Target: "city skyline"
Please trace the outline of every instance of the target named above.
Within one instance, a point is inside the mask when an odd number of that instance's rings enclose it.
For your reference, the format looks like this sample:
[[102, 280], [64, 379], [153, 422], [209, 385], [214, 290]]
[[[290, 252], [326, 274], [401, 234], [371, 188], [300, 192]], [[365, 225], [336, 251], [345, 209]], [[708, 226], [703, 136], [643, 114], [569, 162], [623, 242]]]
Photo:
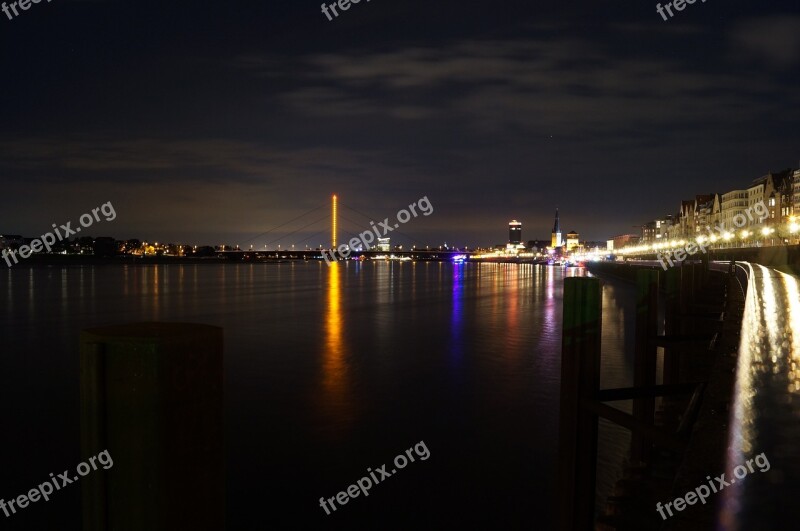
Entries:
[[[630, 225], [640, 230], [609, 234], [604, 238], [591, 240], [582, 238], [581, 242], [600, 242], [633, 235], [641, 238], [642, 242], [651, 242], [659, 238], [672, 239], [688, 236], [686, 219], [690, 214], [689, 210], [684, 210], [688, 204], [692, 211], [705, 206], [699, 203], [700, 198], [706, 198], [708, 212], [704, 212], [702, 221], [710, 227], [716, 220], [714, 216], [719, 214], [723, 198], [739, 189], [726, 192], [716, 192], [709, 194], [697, 194], [695, 200], [681, 200], [681, 208], [680, 212], [667, 214], [641, 225]], [[225, 247], [259, 250], [265, 250], [296, 249], [333, 249], [337, 247], [336, 237], [331, 238], [330, 246], [323, 242], [317, 243], [303, 232], [292, 240], [282, 236], [274, 238], [279, 232], [275, 233], [276, 229], [283, 228], [296, 220], [303, 224], [302, 218], [308, 214], [317, 211], [319, 207], [288, 222], [269, 229], [262, 234], [272, 234], [272, 239], [266, 244], [252, 243], [262, 235], [245, 239], [245, 245], [226, 241], [217, 245], [213, 242], [191, 242], [162, 240], [162, 244], [171, 245]], [[784, 224], [797, 210], [794, 206], [800, 203], [800, 169], [788, 168], [779, 172], [769, 172], [764, 176], [753, 179], [751, 183], [738, 183], [745, 191], [756, 186], [763, 181], [769, 182], [768, 192], [775, 194], [771, 182], [773, 176], [783, 175], [783, 179], [788, 179], [788, 204], [778, 205], [779, 210], [786, 209], [779, 216]], [[331, 194], [331, 219], [318, 221], [324, 227], [327, 222], [331, 227], [318, 230], [319, 226], [313, 229], [311, 238], [322, 235], [329, 230], [333, 236], [337, 233], [339, 223], [333, 220], [338, 217], [338, 194]], [[485, 242], [474, 244], [464, 244], [452, 243], [448, 245], [447, 241], [458, 242], [459, 238], [456, 236], [447, 238], [441, 242], [422, 242], [418, 247], [428, 245], [432, 247], [445, 246], [460, 248], [489, 248], [503, 244], [498, 241], [493, 243]], [[511, 224], [518, 224], [517, 230], [521, 231], [524, 224], [520, 219], [515, 218], [508, 223], [509, 234], [508, 243], [539, 241], [548, 240], [540, 234], [534, 233], [535, 237], [511, 236]], [[93, 237], [102, 238], [112, 237], [119, 242], [135, 240], [158, 243], [159, 238], [150, 238], [138, 236], [119, 238], [111, 234], [98, 234]], [[555, 223], [552, 233], [551, 247], [560, 247], [564, 239], [559, 240], [559, 244], [555, 243], [556, 231], [561, 235], [567, 235], [559, 226], [560, 209], [556, 206]], [[398, 232], [403, 243], [399, 244], [409, 248], [414, 247], [416, 239]], [[11, 236], [32, 239], [31, 235], [17, 234], [13, 231], [0, 232], [0, 238]], [[290, 226], [284, 229], [291, 235], [299, 231]], [[351, 223], [348, 229], [355, 230], [366, 227], [356, 227]], [[691, 219], [692, 231], [693, 233], [695, 221]], [[80, 238], [76, 234], [72, 241], [76, 241]], [[348, 235], [354, 236], [354, 232], [347, 231]], [[83, 238], [92, 237], [84, 233]], [[716, 206], [710, 206], [716, 200]], [[773, 211], [776, 204], [771, 204]], [[659, 222], [665, 224], [661, 225], [655, 226]], [[727, 216], [734, 216], [736, 212]]]
[[0, 132], [0, 169], [7, 197], [0, 230], [36, 235], [60, 219], [70, 219], [99, 202], [112, 200], [121, 214], [114, 227], [115, 238], [144, 237], [166, 241], [241, 242], [306, 211], [324, 200], [316, 190], [334, 190], [354, 206], [381, 218], [422, 194], [437, 202], [437, 213], [408, 232], [419, 241], [461, 240], [459, 246], [501, 241], [502, 226], [511, 218], [522, 219], [536, 237], [545, 237], [556, 204], [586, 240], [600, 240], [627, 230], [669, 207], [674, 190], [722, 190], [730, 183], [797, 165], [798, 64], [800, 60], [800, 16], [796, 2], [780, 1], [768, 5], [702, 6], [664, 23], [652, 6], [545, 6], [532, 10], [529, 3], [513, 0], [497, 10], [448, 1], [434, 5], [416, 1], [348, 12], [331, 23], [314, 4], [241, 5], [224, 11], [199, 9], [193, 4], [139, 4], [135, 10], [118, 3], [61, 2], [42, 5], [12, 20], [2, 20], [0, 63], [9, 79]]
[[[782, 223], [787, 223], [797, 210], [796, 205], [800, 204], [800, 169], [790, 167], [777, 172], [769, 171], [764, 175], [745, 182], [729, 183], [726, 192], [715, 192], [708, 194], [686, 192], [679, 197], [689, 196], [694, 198], [690, 200], [680, 200], [681, 206], [678, 212], [671, 211], [643, 224], [632, 224], [631, 227], [639, 230], [625, 231], [595, 239], [583, 238], [580, 242], [602, 242], [624, 237], [635, 236], [648, 243], [661, 238], [672, 239], [688, 236], [687, 223], [692, 225], [691, 233], [695, 231], [695, 221], [685, 219], [700, 214], [703, 220], [697, 224], [698, 232], [703, 223], [709, 226], [714, 225], [722, 209], [733, 210], [726, 215], [730, 218], [740, 211], [738, 202], [727, 205], [726, 196], [751, 189], [761, 189], [759, 198], [763, 200], [769, 193], [777, 197], [778, 216]], [[108, 233], [96, 233], [94, 237], [112, 237], [118, 241], [137, 240], [144, 242], [156, 242], [160, 239], [164, 244], [175, 245], [264, 249], [274, 250], [287, 249], [332, 249], [338, 245], [334, 238], [323, 236], [326, 232], [335, 235], [340, 224], [332, 220], [338, 217], [338, 194], [331, 194], [331, 210], [330, 219], [318, 220], [311, 224], [305, 224], [305, 216], [321, 209], [323, 204], [287, 222], [283, 222], [257, 235], [241, 239], [244, 243], [200, 241], [170, 240], [155, 237], [144, 237], [140, 234], [121, 237]], [[505, 243], [498, 240], [473, 243], [461, 243], [458, 235], [453, 231], [441, 241], [422, 241], [398, 231], [394, 236], [399, 236], [400, 244], [407, 248], [447, 246], [457, 248], [489, 248]], [[522, 243], [547, 240], [538, 228], [527, 228], [529, 237], [508, 235], [508, 243], [512, 243], [519, 239]], [[567, 235], [559, 226], [560, 209], [556, 206], [555, 223], [552, 233], [551, 247], [559, 247], [562, 243], [555, 243], [557, 229], [560, 234]], [[370, 227], [366, 221], [357, 227], [351, 219], [347, 231], [348, 238], [355, 235], [361, 229]], [[773, 184], [773, 178], [785, 181], [789, 189], [782, 191], [789, 196], [781, 198], [781, 193]], [[30, 239], [34, 236], [6, 230], [1, 235]], [[511, 224], [519, 224], [519, 231], [524, 224], [520, 215], [508, 223], [509, 232]], [[369, 216], [349, 207], [344, 207], [368, 220]], [[302, 230], [314, 224], [311, 230], [301, 232], [295, 228], [300, 224]], [[264, 234], [270, 234], [270, 241], [263, 245]], [[774, 212], [776, 206], [774, 202], [770, 206]], [[73, 241], [78, 241], [78, 235], [74, 235]], [[699, 209], [703, 210], [702, 214], [695, 213]]]

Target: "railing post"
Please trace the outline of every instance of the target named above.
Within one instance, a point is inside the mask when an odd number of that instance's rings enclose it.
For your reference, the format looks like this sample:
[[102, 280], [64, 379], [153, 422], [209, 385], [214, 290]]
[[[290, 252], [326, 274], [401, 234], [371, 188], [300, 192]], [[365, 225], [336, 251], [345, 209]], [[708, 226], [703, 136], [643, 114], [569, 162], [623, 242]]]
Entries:
[[581, 531], [593, 528], [595, 501], [598, 417], [585, 408], [583, 403], [596, 400], [599, 388], [602, 303], [602, 291], [599, 279], [584, 277], [565, 278], [563, 304], [564, 312], [563, 316], [559, 453], [559, 503], [558, 528], [565, 531]]
[[180, 529], [217, 531], [225, 528], [225, 490], [223, 439], [223, 337], [221, 328], [206, 325], [171, 323], [142, 323], [84, 330], [81, 334], [80, 364], [81, 394], [81, 451], [85, 459], [107, 449], [114, 463], [108, 470], [100, 470], [82, 479], [84, 531], [169, 531]]
[[[658, 329], [658, 307], [659, 279], [658, 272], [654, 270], [639, 270], [637, 274], [637, 298], [634, 371], [634, 387], [650, 387], [656, 385], [656, 376], [657, 354], [655, 341]], [[654, 424], [655, 400], [653, 396], [634, 400], [633, 407], [633, 414], [637, 421], [650, 425]], [[632, 462], [649, 462], [651, 441], [635, 430], [632, 435], [631, 452]]]

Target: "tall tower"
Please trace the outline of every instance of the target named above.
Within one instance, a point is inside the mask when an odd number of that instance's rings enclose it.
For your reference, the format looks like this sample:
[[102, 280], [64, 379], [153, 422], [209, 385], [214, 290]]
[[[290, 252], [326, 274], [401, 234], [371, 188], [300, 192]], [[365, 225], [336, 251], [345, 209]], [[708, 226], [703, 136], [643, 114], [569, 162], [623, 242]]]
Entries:
[[553, 228], [551, 242], [551, 247], [555, 248], [557, 247], [561, 247], [563, 244], [559, 221], [559, 212], [556, 208], [554, 227]]
[[338, 200], [337, 195], [333, 194], [332, 199], [332, 249], [336, 249], [337, 245], [338, 219]]
[[509, 244], [516, 245], [521, 243], [521, 236], [522, 224], [518, 220], [513, 220], [508, 224], [509, 228]]

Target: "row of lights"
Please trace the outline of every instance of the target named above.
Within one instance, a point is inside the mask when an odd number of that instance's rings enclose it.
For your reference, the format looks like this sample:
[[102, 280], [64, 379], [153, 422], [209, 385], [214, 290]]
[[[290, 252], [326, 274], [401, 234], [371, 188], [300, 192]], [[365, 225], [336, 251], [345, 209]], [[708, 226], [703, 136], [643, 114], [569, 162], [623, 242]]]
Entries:
[[[686, 240], [672, 240], [672, 241], [632, 247], [627, 247], [620, 250], [620, 254], [636, 254], [652, 250], [654, 251], [679, 248], [686, 245]], [[791, 234], [795, 234], [800, 232], [800, 224], [795, 216], [791, 216], [788, 227]], [[706, 242], [715, 243], [721, 238], [713, 234], [708, 237], [702, 235], [696, 238], [697, 243], [702, 244]], [[752, 231], [742, 230], [739, 234], [741, 240], [746, 240], [755, 234]], [[771, 227], [763, 227], [760, 232], [765, 237], [775, 233], [775, 229]], [[722, 240], [728, 242], [734, 238], [735, 234], [731, 232], [726, 232], [722, 234]]]

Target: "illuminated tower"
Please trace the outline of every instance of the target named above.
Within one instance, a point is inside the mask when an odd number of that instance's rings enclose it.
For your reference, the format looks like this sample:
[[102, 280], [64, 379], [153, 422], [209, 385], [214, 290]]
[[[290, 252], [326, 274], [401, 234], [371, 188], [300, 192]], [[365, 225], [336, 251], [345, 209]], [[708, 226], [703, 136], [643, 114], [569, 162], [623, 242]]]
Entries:
[[332, 197], [332, 249], [336, 249], [337, 245], [338, 217], [338, 212], [337, 195], [334, 194]]
[[559, 218], [559, 213], [557, 208], [555, 216], [555, 220], [552, 234], [551, 245], [552, 248], [560, 247], [563, 245], [562, 238], [562, 234], [560, 229]]
[[515, 245], [519, 245], [522, 241], [521, 237], [522, 223], [516, 220], [513, 220], [508, 224], [509, 228], [509, 244]]

